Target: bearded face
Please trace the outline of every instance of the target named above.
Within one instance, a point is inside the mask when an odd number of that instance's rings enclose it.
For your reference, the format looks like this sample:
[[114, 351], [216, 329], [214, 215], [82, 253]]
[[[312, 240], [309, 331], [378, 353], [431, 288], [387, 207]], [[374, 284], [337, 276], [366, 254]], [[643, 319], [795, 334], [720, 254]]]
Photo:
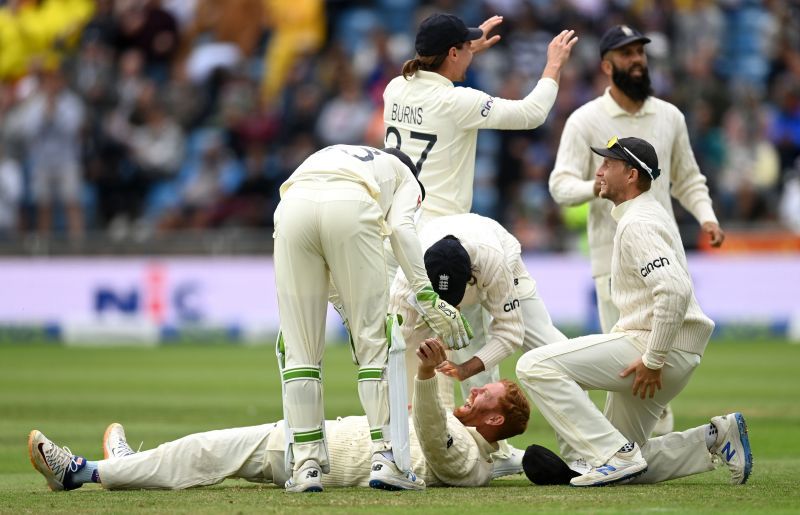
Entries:
[[638, 64], [632, 64], [628, 69], [619, 68], [612, 62], [612, 80], [616, 87], [620, 89], [625, 95], [635, 101], [643, 101], [653, 94], [648, 69], [646, 65]]

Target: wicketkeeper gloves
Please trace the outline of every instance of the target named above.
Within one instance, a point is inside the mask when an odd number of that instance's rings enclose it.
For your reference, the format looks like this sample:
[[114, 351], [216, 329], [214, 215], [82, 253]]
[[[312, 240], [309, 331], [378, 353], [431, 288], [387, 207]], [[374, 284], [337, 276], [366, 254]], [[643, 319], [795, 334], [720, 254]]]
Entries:
[[466, 347], [473, 336], [473, 331], [468, 322], [455, 307], [439, 297], [430, 284], [429, 284], [415, 294], [409, 295], [408, 300], [413, 307], [418, 311], [425, 322], [436, 334], [449, 349], [460, 349]]

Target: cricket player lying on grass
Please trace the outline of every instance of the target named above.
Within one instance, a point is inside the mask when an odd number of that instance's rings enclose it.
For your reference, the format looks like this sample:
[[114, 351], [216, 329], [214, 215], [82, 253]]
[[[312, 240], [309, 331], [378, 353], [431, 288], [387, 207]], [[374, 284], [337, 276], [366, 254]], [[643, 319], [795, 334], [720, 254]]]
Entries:
[[[46, 479], [51, 490], [71, 490], [91, 482], [101, 483], [106, 489], [180, 489], [217, 484], [228, 478], [241, 478], [252, 482], [271, 483], [283, 487], [287, 478], [284, 465], [284, 424], [280, 421], [258, 426], [213, 431], [190, 435], [143, 452], [135, 452], [128, 446], [122, 425], [116, 423], [109, 425], [103, 443], [105, 460], [91, 461], [55, 444], [36, 429], [30, 433], [28, 444], [31, 463]], [[414, 388], [410, 441], [413, 468], [428, 486], [486, 486], [491, 481], [493, 464], [490, 455], [497, 450], [497, 441], [521, 434], [525, 431], [530, 412], [528, 401], [516, 383], [505, 380], [473, 389], [465, 403], [450, 413], [441, 406], [438, 393], [435, 368], [446, 360], [445, 347], [436, 339], [427, 339], [416, 350], [419, 361]], [[323, 474], [323, 486], [367, 486], [370, 478], [371, 443], [369, 425], [365, 416], [353, 416], [325, 421], [331, 462], [330, 474]]]

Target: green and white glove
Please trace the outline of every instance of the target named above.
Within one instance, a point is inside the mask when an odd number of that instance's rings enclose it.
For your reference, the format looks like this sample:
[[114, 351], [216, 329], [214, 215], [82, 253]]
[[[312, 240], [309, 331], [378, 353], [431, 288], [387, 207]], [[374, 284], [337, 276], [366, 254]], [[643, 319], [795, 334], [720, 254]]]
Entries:
[[438, 295], [429, 284], [415, 294], [409, 295], [408, 300], [413, 307], [418, 311], [425, 322], [449, 349], [460, 349], [466, 347], [473, 336], [472, 328], [466, 320], [457, 309], [442, 299]]

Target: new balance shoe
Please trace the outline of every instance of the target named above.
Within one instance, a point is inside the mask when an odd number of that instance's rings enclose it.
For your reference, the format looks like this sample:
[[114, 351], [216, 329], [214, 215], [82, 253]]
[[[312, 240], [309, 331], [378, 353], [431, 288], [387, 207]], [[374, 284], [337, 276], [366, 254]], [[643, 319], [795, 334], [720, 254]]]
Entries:
[[653, 437], [663, 436], [664, 435], [673, 432], [674, 428], [674, 416], [669, 403], [664, 409], [661, 414], [651, 433]]
[[508, 448], [509, 452], [507, 457], [493, 459], [492, 479], [510, 475], [522, 473], [523, 471], [523, 461], [524, 451], [513, 447], [509, 445]]
[[84, 457], [74, 456], [68, 448], [58, 446], [47, 438], [39, 430], [34, 430], [29, 434], [28, 445], [30, 461], [35, 469], [44, 476], [50, 489], [54, 491], [72, 490], [80, 487], [80, 484], [73, 484], [70, 480], [70, 474], [78, 472], [87, 465]]
[[604, 486], [630, 480], [646, 472], [647, 468], [647, 463], [642, 456], [637, 444], [633, 443], [628, 443], [622, 448], [603, 465], [599, 467], [594, 467], [584, 474], [573, 478], [569, 481], [572, 486], [581, 487]]
[[405, 473], [399, 469], [393, 461], [378, 453], [374, 453], [372, 459], [369, 486], [373, 488], [395, 491], [402, 490], [425, 490], [425, 482], [412, 471]]
[[711, 424], [717, 428], [717, 439], [715, 445], [710, 449], [711, 453], [717, 455], [727, 466], [731, 474], [731, 484], [744, 484], [748, 479], [752, 470], [753, 461], [746, 422], [742, 414], [737, 412], [726, 415], [711, 418]]
[[118, 458], [136, 453], [129, 445], [126, 440], [126, 436], [122, 425], [118, 423], [112, 423], [107, 428], [104, 434], [103, 441], [103, 447], [104, 459]]
[[301, 469], [293, 473], [292, 477], [287, 480], [285, 484], [285, 490], [292, 493], [311, 492], [323, 492], [322, 477], [322, 472], [318, 463], [312, 460], [308, 460], [303, 464]]

